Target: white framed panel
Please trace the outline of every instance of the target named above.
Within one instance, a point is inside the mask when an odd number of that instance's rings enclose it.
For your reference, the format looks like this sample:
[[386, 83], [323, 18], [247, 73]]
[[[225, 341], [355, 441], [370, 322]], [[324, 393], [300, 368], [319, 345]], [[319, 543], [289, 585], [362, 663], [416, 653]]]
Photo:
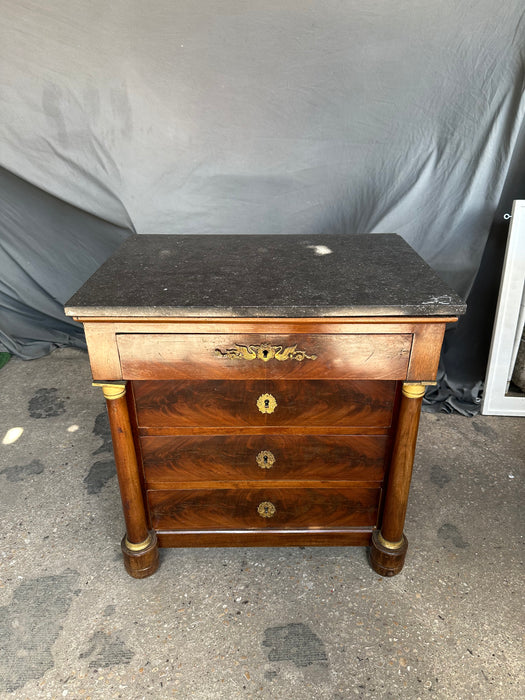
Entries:
[[525, 200], [515, 200], [513, 206], [495, 321], [489, 358], [483, 402], [481, 412], [486, 415], [525, 416], [525, 396], [508, 396], [508, 389], [513, 370], [517, 350], [523, 329], [525, 292]]

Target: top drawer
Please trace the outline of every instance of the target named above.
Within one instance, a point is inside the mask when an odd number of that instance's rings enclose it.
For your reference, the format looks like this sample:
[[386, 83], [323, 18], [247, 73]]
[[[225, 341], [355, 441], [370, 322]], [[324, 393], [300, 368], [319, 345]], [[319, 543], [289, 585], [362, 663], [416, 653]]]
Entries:
[[123, 379], [135, 380], [152, 379], [361, 379], [400, 380], [406, 378], [412, 340], [412, 334], [303, 334], [282, 336], [266, 334], [134, 334], [117, 334], [117, 342]]

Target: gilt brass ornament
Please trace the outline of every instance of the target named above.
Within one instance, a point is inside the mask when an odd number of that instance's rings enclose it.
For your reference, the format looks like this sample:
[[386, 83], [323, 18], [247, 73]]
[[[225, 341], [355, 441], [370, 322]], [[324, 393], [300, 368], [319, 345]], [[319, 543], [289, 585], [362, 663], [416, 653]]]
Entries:
[[377, 539], [380, 544], [384, 547], [388, 549], [393, 550], [400, 549], [404, 543], [404, 538], [403, 538], [397, 542], [392, 542], [385, 539], [382, 535], [380, 531], [377, 531]]
[[423, 397], [425, 393], [426, 387], [424, 383], [411, 383], [405, 382], [402, 387], [402, 394], [408, 398], [412, 398], [417, 399]]
[[215, 355], [232, 359], [239, 359], [252, 361], [257, 359], [262, 361], [267, 362], [273, 359], [280, 361], [294, 360], [300, 362], [306, 359], [313, 360], [318, 359], [316, 354], [309, 355], [303, 350], [298, 350], [296, 345], [285, 347], [284, 349], [282, 345], [272, 345], [268, 343], [264, 343], [257, 345], [250, 345], [234, 344], [234, 347], [225, 350], [215, 349]]
[[152, 541], [151, 533], [147, 537], [143, 542], [137, 543], [132, 543], [127, 539], [127, 535], [124, 539], [124, 546], [131, 551], [138, 552], [148, 548]]
[[273, 465], [275, 463], [276, 459], [272, 452], [267, 450], [263, 450], [257, 454], [256, 459], [258, 466], [264, 469], [270, 469]]
[[125, 395], [126, 391], [126, 382], [117, 382], [107, 383], [96, 381], [92, 382], [92, 386], [98, 386], [102, 387], [104, 397], [108, 400], [114, 400], [120, 398]]
[[257, 400], [257, 406], [260, 412], [265, 414], [269, 414], [273, 413], [277, 405], [277, 402], [273, 395], [267, 393], [263, 393]]
[[264, 518], [269, 518], [274, 516], [276, 512], [276, 508], [273, 503], [269, 502], [263, 502], [259, 504], [257, 511], [259, 515]]

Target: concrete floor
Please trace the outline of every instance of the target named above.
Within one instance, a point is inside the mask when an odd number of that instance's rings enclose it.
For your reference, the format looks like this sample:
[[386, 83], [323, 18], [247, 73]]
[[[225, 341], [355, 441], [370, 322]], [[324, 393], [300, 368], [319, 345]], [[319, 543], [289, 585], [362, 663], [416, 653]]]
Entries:
[[0, 371], [0, 506], [0, 698], [47, 698], [190, 698], [194, 699], [283, 698], [294, 700], [368, 698], [522, 699], [525, 695], [523, 660], [523, 515], [524, 419], [423, 414], [406, 528], [410, 544], [404, 571], [394, 579], [382, 579], [370, 569], [362, 548], [202, 549], [162, 550], [160, 571], [148, 580], [132, 580], [123, 569], [119, 547], [123, 524], [102, 390], [93, 388], [86, 354], [68, 348], [31, 363], [13, 359]]

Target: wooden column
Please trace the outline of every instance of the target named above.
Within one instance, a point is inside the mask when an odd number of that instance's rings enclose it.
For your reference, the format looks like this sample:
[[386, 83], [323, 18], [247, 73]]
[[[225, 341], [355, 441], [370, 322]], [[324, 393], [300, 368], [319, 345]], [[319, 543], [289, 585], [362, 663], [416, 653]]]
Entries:
[[404, 383], [394, 446], [385, 498], [381, 528], [373, 532], [370, 553], [370, 562], [376, 572], [384, 576], [393, 576], [402, 570], [408, 545], [408, 541], [403, 532], [417, 438], [422, 399], [425, 392], [425, 386], [421, 384]]
[[95, 383], [102, 386], [107, 407], [112, 437], [114, 453], [126, 528], [126, 533], [121, 544], [126, 570], [133, 578], [144, 578], [154, 573], [158, 567], [158, 546], [155, 532], [148, 529], [136, 455], [132, 435], [126, 397], [126, 382], [120, 382], [111, 384]]

